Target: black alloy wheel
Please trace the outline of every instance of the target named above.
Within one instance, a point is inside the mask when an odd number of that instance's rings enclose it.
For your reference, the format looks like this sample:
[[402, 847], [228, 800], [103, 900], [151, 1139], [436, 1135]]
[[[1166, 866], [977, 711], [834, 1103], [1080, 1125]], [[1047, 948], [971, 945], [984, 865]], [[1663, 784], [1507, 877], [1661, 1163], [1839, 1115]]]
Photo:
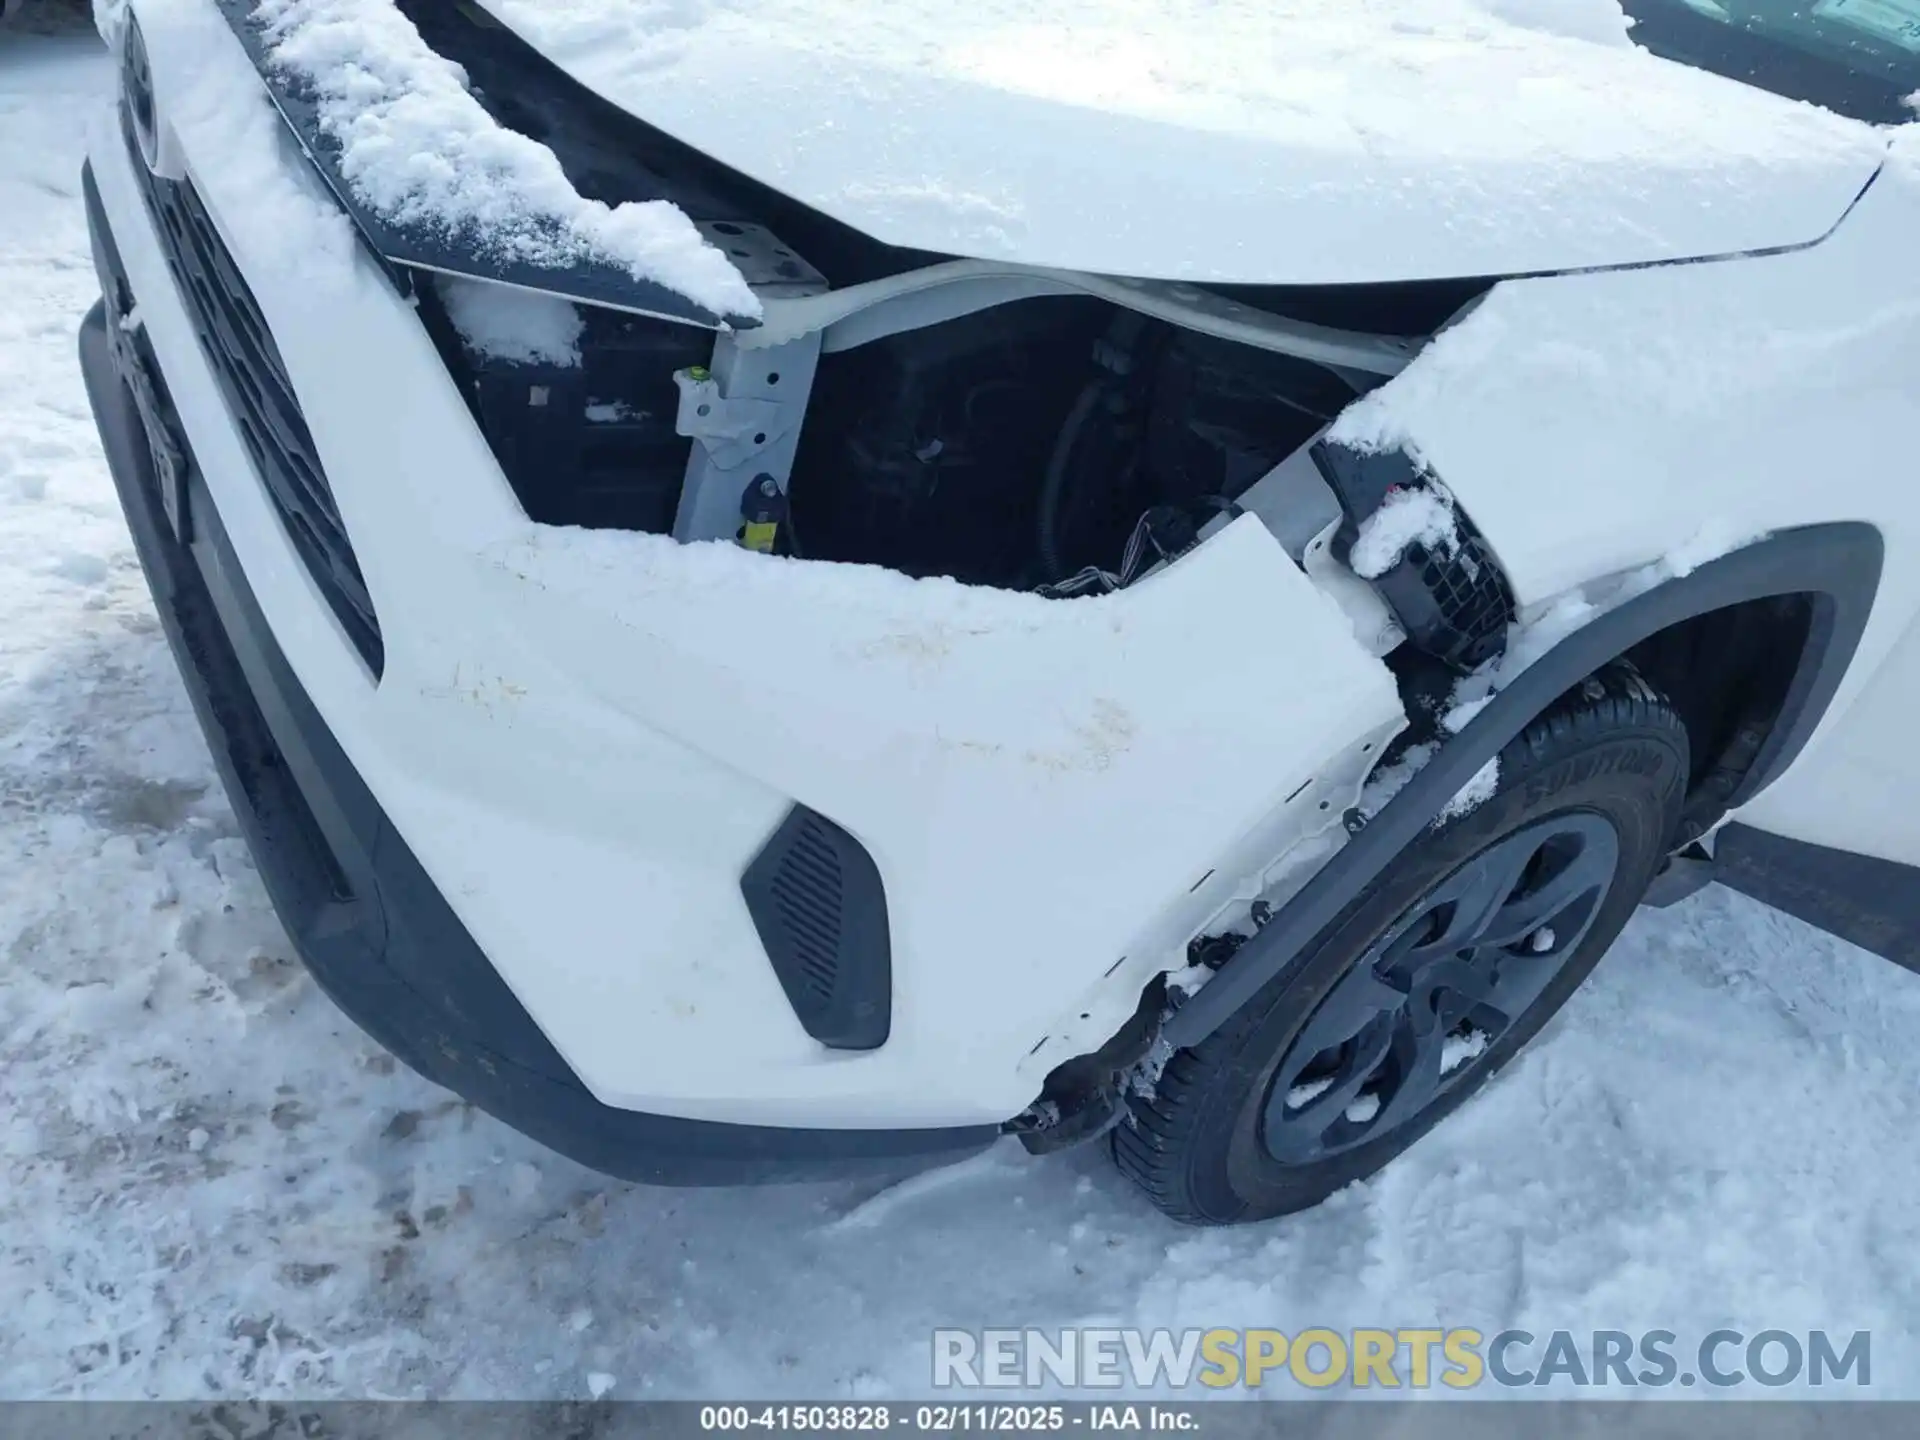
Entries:
[[1414, 1144], [1509, 1062], [1566, 1002], [1626, 925], [1676, 833], [1690, 771], [1687, 730], [1670, 705], [1629, 666], [1617, 662], [1567, 694], [1502, 751], [1491, 797], [1423, 832], [1350, 907], [1212, 1036], [1169, 1059], [1151, 1094], [1136, 1095], [1112, 1142], [1116, 1162], [1167, 1214], [1192, 1223], [1234, 1223], [1297, 1211], [1374, 1172]]

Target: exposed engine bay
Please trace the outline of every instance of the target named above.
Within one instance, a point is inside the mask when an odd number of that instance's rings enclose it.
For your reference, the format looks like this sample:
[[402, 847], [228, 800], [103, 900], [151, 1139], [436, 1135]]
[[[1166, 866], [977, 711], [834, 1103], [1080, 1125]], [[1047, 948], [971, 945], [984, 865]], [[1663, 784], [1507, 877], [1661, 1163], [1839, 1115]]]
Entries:
[[1056, 296], [1005, 305], [925, 330], [907, 332], [823, 361], [792, 481], [792, 525], [797, 553], [819, 558], [876, 562], [917, 575], [939, 575], [1008, 588], [1065, 586], [1089, 570], [1130, 580], [1127, 546], [1138, 528], [1155, 552], [1176, 553], [1192, 543], [1201, 526], [1322, 428], [1356, 392], [1348, 382], [1307, 362], [1198, 335], [1089, 299]]
[[[501, 123], [548, 144], [581, 194], [610, 201], [669, 199], [733, 262], [767, 310], [761, 332], [690, 323], [687, 312], [601, 294], [584, 276], [548, 277], [531, 289], [486, 282], [448, 253], [408, 270], [420, 310], [528, 516], [538, 522], [666, 533], [684, 541], [724, 539], [795, 558], [878, 564], [903, 573], [1063, 596], [1115, 589], [1183, 551], [1319, 433], [1346, 404], [1405, 365], [1424, 338], [1488, 288], [1476, 279], [1301, 287], [1195, 287], [993, 265], [886, 246], [737, 172], [598, 99], [475, 5], [397, 1], [431, 46], [463, 67], [471, 92]], [[1328, 493], [1307, 471], [1299, 475], [1322, 517]], [[469, 324], [474, 306], [499, 308], [506, 323]]]
[[[1002, 304], [820, 356], [798, 423], [789, 477], [740, 466], [737, 540], [797, 558], [879, 564], [909, 574], [1062, 595], [1113, 589], [1187, 548], [1257, 482], [1321, 431], [1374, 378], [1203, 334], [1087, 296], [1044, 296]], [[529, 516], [547, 523], [674, 533], [692, 443], [682, 422], [689, 385], [709, 387], [710, 332], [617, 312], [578, 306], [578, 359], [488, 350], [457, 333], [444, 308], [422, 305]], [[762, 386], [805, 382], [762, 366]], [[767, 436], [740, 435], [741, 447]]]

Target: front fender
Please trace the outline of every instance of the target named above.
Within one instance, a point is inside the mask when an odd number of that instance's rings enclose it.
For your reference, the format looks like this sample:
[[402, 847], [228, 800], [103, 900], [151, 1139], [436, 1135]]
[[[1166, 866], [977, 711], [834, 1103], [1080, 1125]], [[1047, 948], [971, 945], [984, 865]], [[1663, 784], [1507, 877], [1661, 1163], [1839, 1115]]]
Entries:
[[1477, 772], [1568, 689], [1639, 642], [1687, 618], [1752, 600], [1795, 593], [1813, 597], [1812, 628], [1775, 727], [1731, 803], [1741, 805], [1786, 770], [1824, 716], [1858, 649], [1878, 588], [1885, 548], [1879, 531], [1866, 523], [1844, 522], [1784, 531], [1647, 588], [1647, 572], [1628, 572], [1606, 589], [1620, 599], [1519, 671], [1472, 718], [1292, 899], [1169, 1018], [1163, 1034], [1176, 1047], [1192, 1046], [1213, 1032], [1339, 916], [1441, 812]]

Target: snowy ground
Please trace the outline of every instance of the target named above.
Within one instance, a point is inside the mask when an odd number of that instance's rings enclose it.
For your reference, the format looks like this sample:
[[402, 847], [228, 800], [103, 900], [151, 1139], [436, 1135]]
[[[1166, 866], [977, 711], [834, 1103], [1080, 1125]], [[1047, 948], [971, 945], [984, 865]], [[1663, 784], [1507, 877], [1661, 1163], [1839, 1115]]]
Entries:
[[929, 1382], [929, 1330], [938, 1325], [1473, 1325], [1481, 1328], [1872, 1329], [1874, 1394], [1920, 1395], [1920, 980], [1717, 890], [1636, 924], [1549, 1036], [1473, 1105], [1377, 1182], [1292, 1221], [1222, 1233], [1186, 1232], [1157, 1217], [1093, 1151], [1033, 1164], [1012, 1148], [886, 1193], [846, 1187], [689, 1194], [613, 1185], [548, 1154], [402, 1071], [342, 1019], [293, 963], [229, 816], [155, 622], [96, 445], [73, 353], [73, 327], [95, 294], [78, 197], [77, 112], [104, 90], [104, 62], [86, 31], [0, 38], [0, 1295], [0, 1396], [195, 1396], [218, 1393], [547, 1397], [740, 1394], [917, 1395]]

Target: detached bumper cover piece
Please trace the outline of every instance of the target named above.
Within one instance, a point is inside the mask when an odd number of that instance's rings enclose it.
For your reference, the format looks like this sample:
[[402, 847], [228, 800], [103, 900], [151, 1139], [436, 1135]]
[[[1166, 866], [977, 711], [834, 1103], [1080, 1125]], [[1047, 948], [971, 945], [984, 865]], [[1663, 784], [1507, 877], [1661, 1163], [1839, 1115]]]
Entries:
[[[411, 1067], [548, 1146], [596, 1170], [647, 1183], [728, 1184], [909, 1170], [971, 1152], [993, 1141], [996, 1128], [816, 1130], [716, 1123], [658, 1116], [604, 1106], [585, 1088], [495, 971], [389, 822], [299, 684], [264, 621], [171, 409], [143, 335], [122, 325], [134, 305], [90, 171], [84, 182], [95, 257], [106, 299], [88, 315], [79, 337], [82, 367], [111, 470], [163, 625], [218, 768], [272, 901], [308, 970], [342, 1010]], [[189, 542], [176, 539], [161, 500], [161, 483], [170, 474], [185, 498]]]

